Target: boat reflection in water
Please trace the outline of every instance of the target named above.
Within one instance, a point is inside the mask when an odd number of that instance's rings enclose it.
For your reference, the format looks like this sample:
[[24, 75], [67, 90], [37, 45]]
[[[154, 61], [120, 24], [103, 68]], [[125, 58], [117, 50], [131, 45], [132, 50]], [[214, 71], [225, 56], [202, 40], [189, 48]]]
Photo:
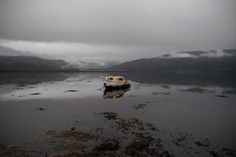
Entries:
[[105, 88], [103, 96], [104, 99], [110, 99], [121, 98], [126, 92], [130, 90], [130, 87], [126, 88], [122, 88], [118, 89], [120, 88], [109, 89]]

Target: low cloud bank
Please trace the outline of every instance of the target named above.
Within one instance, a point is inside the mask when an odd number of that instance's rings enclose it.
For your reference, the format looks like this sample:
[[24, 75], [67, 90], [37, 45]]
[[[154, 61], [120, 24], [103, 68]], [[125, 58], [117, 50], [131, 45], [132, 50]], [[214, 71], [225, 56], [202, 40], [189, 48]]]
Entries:
[[225, 50], [219, 49], [217, 50], [201, 51], [191, 51], [177, 52], [175, 51], [168, 54], [163, 55], [162, 57], [169, 58], [189, 58], [206, 57], [213, 58], [218, 57], [235, 56], [236, 56], [236, 50]]

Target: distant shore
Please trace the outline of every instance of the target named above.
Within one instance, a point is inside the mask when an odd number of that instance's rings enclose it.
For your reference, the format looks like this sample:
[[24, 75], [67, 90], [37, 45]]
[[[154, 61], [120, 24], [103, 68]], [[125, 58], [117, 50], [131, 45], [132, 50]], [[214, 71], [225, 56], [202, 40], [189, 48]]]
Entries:
[[60, 72], [58, 73], [71, 73], [86, 72], [120, 72], [122, 71], [118, 71], [104, 70], [0, 70], [0, 73], [46, 73], [44, 72], [48, 73], [48, 72], [56, 73]]

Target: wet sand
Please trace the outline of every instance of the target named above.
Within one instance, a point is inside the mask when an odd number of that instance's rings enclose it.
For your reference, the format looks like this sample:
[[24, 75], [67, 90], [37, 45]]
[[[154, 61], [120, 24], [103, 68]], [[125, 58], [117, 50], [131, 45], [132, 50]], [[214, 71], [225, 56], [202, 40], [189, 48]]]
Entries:
[[[236, 119], [236, 97], [234, 91], [236, 89], [223, 86], [202, 85], [196, 84], [189, 85], [158, 82], [143, 83], [133, 81], [130, 90], [124, 91], [115, 91], [112, 93], [104, 93], [102, 78], [109, 74], [103, 73], [83, 73], [79, 74], [60, 74], [63, 79], [56, 79], [49, 77], [43, 81], [36, 78], [32, 82], [16, 81], [16, 83], [3, 81], [0, 85], [0, 134], [1, 156], [113, 156], [218, 156], [231, 156], [235, 155], [236, 145], [236, 128], [234, 124]], [[109, 98], [114, 95], [122, 95], [116, 98]], [[24, 76], [30, 77], [30, 74]]]

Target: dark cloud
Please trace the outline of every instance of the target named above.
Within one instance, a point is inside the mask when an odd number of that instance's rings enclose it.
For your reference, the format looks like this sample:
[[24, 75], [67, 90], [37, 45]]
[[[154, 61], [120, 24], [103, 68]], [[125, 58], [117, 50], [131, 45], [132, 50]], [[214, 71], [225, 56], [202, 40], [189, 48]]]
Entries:
[[[0, 38], [6, 40], [19, 41], [50, 42], [57, 42], [85, 44], [95, 47], [103, 47], [108, 45], [115, 49], [109, 51], [116, 53], [122, 49], [120, 59], [126, 58], [123, 55], [130, 53], [136, 58], [146, 56], [146, 57], [157, 56], [169, 51], [196, 50], [226, 48], [235, 48], [236, 38], [236, 17], [236, 0], [177, 0], [173, 1], [159, 0], [152, 0], [148, 1], [140, 0], [129, 0], [127, 1], [121, 0], [24, 0], [0, 0]], [[100, 52], [97, 52], [98, 55], [104, 55]]]

